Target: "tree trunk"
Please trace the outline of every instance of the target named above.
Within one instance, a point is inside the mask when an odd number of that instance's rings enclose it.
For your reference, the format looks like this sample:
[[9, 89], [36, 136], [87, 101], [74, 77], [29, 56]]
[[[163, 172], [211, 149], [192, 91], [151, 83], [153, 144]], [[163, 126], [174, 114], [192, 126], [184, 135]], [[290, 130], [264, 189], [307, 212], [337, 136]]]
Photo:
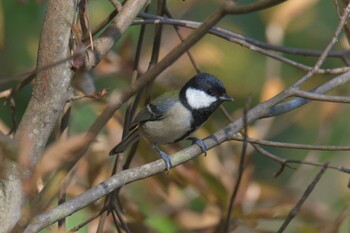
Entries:
[[[16, 136], [17, 141], [25, 145], [25, 153], [21, 153], [27, 157], [25, 161], [31, 161], [34, 165], [42, 153], [49, 137], [60, 115], [67, 100], [71, 94], [71, 88], [70, 86], [72, 74], [70, 67], [70, 62], [66, 61], [49, 69], [41, 70], [36, 76], [34, 83], [33, 93], [28, 106], [20, 123]], [[70, 55], [69, 41], [75, 9], [75, 0], [49, 0], [41, 34], [38, 54], [37, 69], [65, 59]], [[17, 167], [13, 162], [7, 161], [5, 175], [0, 181], [0, 232], [8, 232], [18, 220], [20, 216], [22, 193], [20, 174]]]

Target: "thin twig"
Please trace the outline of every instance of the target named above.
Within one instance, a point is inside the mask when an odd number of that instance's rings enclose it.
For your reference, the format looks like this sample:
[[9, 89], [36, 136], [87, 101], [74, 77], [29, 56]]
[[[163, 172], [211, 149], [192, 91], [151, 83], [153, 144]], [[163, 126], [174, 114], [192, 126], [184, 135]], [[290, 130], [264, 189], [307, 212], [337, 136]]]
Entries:
[[112, 212], [116, 214], [119, 220], [119, 221], [123, 227], [124, 229], [127, 233], [131, 233], [131, 232], [128, 226], [124, 220], [119, 210], [118, 206], [115, 205], [115, 203], [112, 203]]
[[249, 138], [245, 139], [245, 137], [235, 135], [231, 138], [234, 140], [242, 141], [247, 140], [249, 143], [254, 144], [262, 145], [266, 146], [283, 148], [294, 149], [312, 150], [327, 151], [348, 151], [350, 150], [350, 146], [332, 146], [316, 145], [300, 144], [292, 143], [280, 142], [265, 140], [261, 139]]
[[[200, 70], [197, 64], [196, 63], [194, 58], [191, 52], [189, 51], [191, 50], [187, 50], [186, 52], [188, 57], [189, 57], [190, 60], [192, 65], [198, 74], [200, 71]], [[174, 25], [175, 32], [176, 32], [179, 38], [182, 42], [184, 41], [184, 37], [181, 34], [179, 30], [179, 27], [176, 25]], [[166, 16], [170, 18], [173, 18], [172, 15], [167, 7], [165, 9]]]
[[[122, 139], [126, 137], [129, 133], [129, 129], [136, 110], [138, 104], [141, 99], [142, 91], [140, 91], [135, 98], [134, 103], [130, 100], [128, 102], [127, 108], [124, 120]], [[138, 76], [139, 65], [144, 38], [145, 33], [146, 25], [142, 25], [141, 27], [137, 45], [136, 50], [133, 68], [133, 72], [131, 80], [131, 83], [133, 83], [137, 80]], [[113, 212], [113, 206], [115, 199], [122, 210], [124, 208], [120, 200], [119, 193], [121, 187], [114, 191], [107, 196], [106, 199], [107, 200], [104, 205], [104, 210]], [[117, 155], [114, 163], [111, 175], [114, 175], [120, 169], [118, 165], [124, 160], [124, 155]], [[119, 219], [122, 225], [128, 229], [127, 225], [124, 221], [120, 215]], [[104, 224], [104, 219], [100, 219], [99, 225]], [[147, 12], [150, 5], [148, 4], [145, 10]], [[133, 158], [133, 154], [129, 153], [129, 157]], [[118, 232], [120, 231], [118, 224], [116, 225]], [[117, 210], [119, 214], [119, 209], [117, 209]]]
[[[263, 117], [270, 117], [280, 115], [293, 110], [302, 106], [310, 102], [311, 100], [309, 99], [297, 97], [289, 101], [277, 104], [270, 109], [268, 114]], [[328, 92], [337, 87], [341, 86], [350, 81], [350, 71], [347, 72], [342, 74], [322, 84], [316, 88], [308, 92], [311, 92], [309, 93], [322, 94]], [[288, 97], [293, 96], [295, 92], [296, 91], [294, 90], [299, 88], [293, 86], [283, 91], [283, 95], [288, 95]]]
[[[251, 50], [285, 63], [303, 71], [311, 71], [313, 68], [284, 57], [274, 52], [268, 51], [273, 49], [272, 47], [266, 48], [268, 44], [266, 43], [260, 42], [250, 38], [222, 28], [216, 27], [212, 27], [209, 31], [209, 33], [224, 39], [242, 46]], [[165, 18], [143, 13], [139, 16], [146, 18], [151, 18], [153, 19], [134, 20], [133, 25], [144, 24], [167, 24], [185, 27], [195, 29], [199, 27], [202, 23], [191, 21], [185, 20], [181, 20]], [[335, 68], [319, 69], [315, 72], [318, 74], [337, 74], [342, 73], [349, 70], [348, 66]], [[303, 49], [289, 48], [284, 49], [288, 51], [298, 50], [302, 55], [309, 54], [318, 55], [323, 54], [319, 51], [311, 51], [305, 50], [304, 54], [302, 53]], [[340, 51], [329, 51], [336, 57], [341, 58], [346, 55], [349, 51], [342, 52]], [[275, 51], [283, 50], [281, 46], [281, 48], [275, 48]]]
[[[86, 145], [78, 152], [74, 158], [62, 165], [62, 169], [66, 170], [70, 170], [85, 153], [97, 135], [109, 119], [113, 116], [114, 112], [120, 108], [123, 103], [149, 83], [154, 80], [159, 73], [160, 73], [171, 64], [193, 45], [204, 36], [211, 27], [221, 20], [224, 16], [222, 8], [219, 8], [210, 16], [202, 26], [195, 31], [183, 42], [162, 59], [158, 64], [141, 76], [138, 80], [131, 84], [124, 92], [119, 95], [112, 95], [109, 103], [106, 108], [90, 128], [87, 133], [87, 137]], [[60, 177], [61, 172], [57, 172], [45, 186], [43, 190], [35, 197], [36, 203], [38, 203], [42, 196], [49, 197], [47, 196], [52, 196], [53, 190], [57, 190], [55, 183], [63, 177]], [[30, 227], [28, 232], [31, 232]], [[49, 200], [52, 198], [46, 198]]]
[[[234, 38], [249, 42], [251, 44], [267, 50], [302, 56], [319, 57], [323, 51], [319, 50], [305, 49], [289, 47], [271, 44], [266, 42], [260, 41], [223, 28], [217, 26], [213, 26], [209, 32], [214, 35], [221, 37], [225, 35], [229, 38]], [[189, 28], [193, 29], [197, 28], [202, 24], [199, 22], [190, 20], [178, 19], [173, 18], [168, 16], [169, 18], [157, 16], [149, 13], [141, 13], [137, 16], [143, 19], [137, 19], [133, 21], [133, 25], [146, 24], [167, 24]], [[330, 57], [341, 58], [350, 54], [350, 50], [346, 50], [342, 51], [331, 50], [328, 55]]]
[[44, 71], [52, 68], [62, 64], [75, 58], [81, 55], [85, 52], [88, 47], [83, 47], [85, 48], [78, 48], [78, 50], [72, 55], [59, 60], [50, 64], [45, 65], [37, 68], [31, 71], [18, 74], [14, 75], [10, 77], [4, 77], [0, 78], [0, 84], [13, 81], [15, 80], [22, 79], [23, 75], [27, 77], [19, 84], [15, 87], [11, 89], [11, 91], [16, 92], [32, 81], [35, 77], [35, 75], [42, 71]]
[[320, 171], [315, 177], [309, 185], [299, 200], [294, 207], [289, 213], [288, 216], [285, 220], [282, 225], [278, 230], [277, 233], [282, 233], [286, 228], [292, 220], [297, 214], [301, 207], [313, 190], [327, 169], [328, 168], [328, 164], [326, 163]]
[[98, 217], [100, 217], [99, 222], [96, 233], [101, 233], [105, 232], [104, 229], [104, 227], [105, 221], [108, 215], [108, 211], [107, 211], [104, 209], [100, 211], [102, 212], [101, 215]]
[[330, 52], [333, 47], [338, 41], [339, 36], [343, 29], [343, 28], [347, 21], [350, 13], [350, 2], [345, 9], [340, 21], [335, 32], [329, 43], [326, 47], [314, 66], [313, 67], [311, 71], [310, 71], [300, 79], [294, 84], [293, 83], [293, 87], [299, 87], [314, 75], [320, 68], [324, 62], [327, 57], [329, 52]]
[[[147, 176], [151, 175], [164, 170], [164, 168], [162, 161], [159, 162], [151, 163], [152, 167], [150, 168], [144, 166], [119, 173], [118, 176], [109, 179], [95, 189], [93, 190], [99, 193], [89, 192], [84, 193], [78, 198], [87, 197], [86, 195], [90, 194], [95, 200], [100, 197], [99, 195], [105, 195], [110, 192], [110, 188], [114, 189], [119, 185], [123, 185], [136, 179], [141, 179], [138, 172], [143, 172], [142, 175]], [[160, 73], [156, 68], [153, 68], [143, 76], [144, 80], [135, 83], [128, 91], [124, 92], [120, 99], [113, 101], [111, 105], [109, 105], [107, 109], [99, 118], [90, 130], [93, 135], [96, 135], [115, 110], [119, 108], [122, 103], [147, 83], [153, 79], [156, 75]], [[266, 113], [272, 106], [289, 96], [289, 93], [283, 93], [251, 110], [247, 115], [247, 122], [251, 122], [257, 119]], [[210, 138], [204, 141], [209, 144], [209, 148], [228, 139], [221, 135], [227, 135], [227, 132], [233, 133], [244, 125], [241, 120], [233, 123], [228, 127], [219, 132], [215, 136], [216, 142]], [[167, 59], [161, 61], [158, 69], [164, 69], [165, 65], [169, 65], [169, 61], [175, 60], [179, 54], [181, 54], [185, 51], [203, 35], [206, 33], [203, 30], [203, 34], [199, 33], [199, 38], [195, 38], [191, 37], [186, 39], [184, 43], [177, 48], [181, 48], [181, 53], [174, 55], [175, 52], [171, 53]], [[173, 160], [174, 164], [178, 164], [181, 162], [186, 161], [196, 156], [192, 154], [190, 156], [186, 153], [186, 158], [179, 156], [175, 156]], [[68, 211], [73, 211], [82, 206], [90, 203], [91, 199], [85, 200], [74, 207], [75, 209], [71, 209]], [[55, 210], [60, 214], [67, 214], [67, 212], [59, 212], [56, 208], [64, 208], [67, 203], [55, 208]], [[184, 152], [189, 152], [195, 150], [193, 147], [189, 147]], [[37, 220], [41, 217], [47, 217], [50, 212], [48, 212], [46, 216], [41, 215], [36, 218]], [[55, 219], [51, 219], [48, 221], [42, 221], [46, 224], [50, 224], [49, 222]], [[221, 14], [220, 17], [216, 18], [215, 24], [222, 16]], [[84, 148], [80, 154], [84, 152], [87, 148]], [[72, 164], [74, 164], [76, 158], [74, 158]], [[70, 163], [68, 167], [72, 166]], [[31, 226], [35, 229], [34, 225]], [[39, 223], [34, 221], [33, 223]]]
[[[137, 94], [134, 101], [129, 100], [124, 120], [122, 139], [128, 135], [131, 124], [137, 108], [141, 99], [142, 94], [142, 90], [137, 93]], [[139, 65], [141, 57], [141, 53], [144, 41], [146, 26], [147, 25], [142, 25], [140, 31], [137, 44], [136, 49], [133, 67], [133, 72], [131, 80], [132, 83], [136, 81], [138, 78], [139, 72]], [[149, 9], [150, 5], [146, 5], [145, 11], [146, 13]]]
[[78, 231], [83, 227], [90, 223], [90, 222], [94, 220], [100, 216], [101, 216], [102, 212], [100, 210], [100, 212], [93, 214], [86, 220], [81, 223], [78, 225], [69, 230], [70, 232], [74, 232]]
[[288, 0], [267, 0], [255, 2], [250, 4], [244, 5], [241, 6], [237, 5], [236, 1], [227, 0], [226, 2], [225, 0], [225, 13], [228, 14], [235, 14], [233, 15], [245, 14], [263, 10], [273, 7], [286, 1]]
[[293, 92], [294, 96], [300, 97], [302, 98], [306, 98], [310, 100], [314, 100], [327, 102], [344, 103], [350, 103], [350, 97], [342, 96], [333, 96], [321, 94], [319, 94], [311, 92], [298, 89], [293, 89]]
[[250, 105], [251, 99], [249, 98], [246, 103], [244, 110], [243, 117], [244, 127], [243, 132], [244, 138], [242, 146], [242, 150], [240, 158], [236, 181], [232, 194], [230, 198], [226, 220], [223, 229], [223, 233], [225, 233], [229, 231], [229, 225], [231, 217], [233, 206], [237, 196], [241, 181], [243, 176], [244, 166], [246, 156], [248, 141], [247, 142], [248, 135], [248, 131], [247, 114]]
[[[264, 156], [280, 164], [280, 168], [274, 175], [274, 177], [278, 177], [283, 172], [286, 167], [293, 168], [288, 164], [299, 164], [312, 166], [317, 167], [323, 167], [325, 163], [319, 163], [311, 161], [301, 160], [297, 160], [287, 159], [281, 158], [276, 155], [275, 155], [261, 147], [255, 144], [251, 144], [255, 150]], [[350, 174], [350, 168], [329, 164], [327, 168], [335, 170], [348, 174]]]
[[113, 221], [118, 233], [122, 233], [121, 229], [120, 229], [116, 215], [117, 214], [113, 211], [111, 211], [111, 216], [112, 214]]

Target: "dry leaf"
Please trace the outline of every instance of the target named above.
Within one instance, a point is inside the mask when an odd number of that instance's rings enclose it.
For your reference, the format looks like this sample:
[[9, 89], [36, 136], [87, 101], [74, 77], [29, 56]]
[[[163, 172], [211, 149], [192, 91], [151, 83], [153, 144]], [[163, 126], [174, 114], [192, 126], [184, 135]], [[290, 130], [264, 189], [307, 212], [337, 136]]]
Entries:
[[96, 93], [88, 95], [85, 97], [91, 98], [97, 100], [99, 100], [100, 99], [108, 93], [109, 89], [103, 89], [101, 90]]
[[98, 75], [103, 75], [114, 74], [122, 71], [125, 67], [123, 66], [123, 62], [120, 56], [113, 51], [110, 51], [97, 65], [94, 70], [94, 72]]
[[47, 149], [42, 157], [38, 162], [35, 170], [34, 177], [38, 178], [40, 177], [44, 177], [50, 173], [62, 167], [65, 163], [73, 158], [75, 154], [79, 150], [86, 144], [89, 140], [88, 136], [84, 135], [79, 135], [70, 138], [67, 140], [63, 140], [59, 141], [51, 146]]
[[222, 215], [221, 211], [218, 207], [214, 206], [208, 206], [204, 211], [200, 213], [188, 210], [181, 211], [176, 217], [176, 219], [182, 227], [183, 226], [185, 229], [190, 230], [201, 229], [216, 226], [220, 220], [220, 216]]
[[89, 37], [91, 49], [93, 50], [93, 41], [91, 32], [89, 16], [88, 11], [88, 7], [87, 0], [80, 0], [79, 5], [78, 3], [79, 10], [79, 14], [80, 24], [82, 32], [82, 37], [85, 38]]

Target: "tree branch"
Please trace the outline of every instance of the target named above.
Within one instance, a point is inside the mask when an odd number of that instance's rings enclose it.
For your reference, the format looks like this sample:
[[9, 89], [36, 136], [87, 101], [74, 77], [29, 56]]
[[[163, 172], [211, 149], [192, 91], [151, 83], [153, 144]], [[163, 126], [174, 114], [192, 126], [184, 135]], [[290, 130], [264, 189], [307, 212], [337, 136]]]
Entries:
[[[293, 110], [311, 101], [310, 99], [302, 98], [298, 97], [294, 99], [283, 103], [279, 104], [270, 109], [270, 111], [266, 117], [276, 116]], [[350, 71], [347, 72], [336, 77], [328, 81], [316, 88], [308, 92], [312, 93], [317, 94], [322, 94], [327, 92], [350, 81]], [[291, 96], [293, 96], [298, 92], [298, 88], [291, 87], [288, 91], [289, 92]]]
[[305, 91], [298, 89], [293, 89], [293, 94], [298, 97], [305, 98], [311, 100], [323, 101], [327, 102], [344, 103], [350, 103], [350, 98], [346, 96], [334, 96], [322, 94], [312, 93], [314, 92]]
[[102, 34], [98, 39], [94, 40], [94, 50], [88, 49], [85, 62], [85, 69], [89, 70], [93, 69], [105, 56], [112, 48], [116, 42], [120, 37], [127, 29], [131, 24], [134, 19], [144, 6], [147, 2], [147, 0], [128, 0], [123, 6], [123, 7], [119, 13], [116, 17], [108, 27]]
[[[67, 100], [71, 94], [71, 90], [70, 85], [72, 74], [70, 67], [70, 63], [67, 61], [48, 69], [42, 70], [36, 75], [32, 96], [19, 126], [16, 136], [18, 141], [31, 140], [31, 145], [26, 154], [34, 163], [41, 154], [63, 108]], [[39, 70], [49, 64], [53, 64], [68, 57], [70, 52], [69, 43], [72, 22], [75, 10], [75, 6], [74, 1], [68, 0], [56, 1], [49, 1], [40, 40], [38, 55], [37, 69]]]
[[[35, 232], [59, 220], [59, 219], [71, 214], [83, 208], [89, 204], [97, 200], [117, 188], [129, 183], [152, 176], [165, 170], [165, 165], [163, 160], [157, 160], [157, 161], [134, 168], [120, 172], [103, 182], [97, 186], [92, 188], [81, 195], [45, 213], [38, 215], [27, 228], [25, 232]], [[239, 119], [219, 131], [203, 140], [208, 149], [212, 148], [228, 140], [242, 129], [243, 125], [243, 119]], [[267, 101], [260, 104], [249, 111], [247, 115], [247, 123], [251, 123], [267, 114], [272, 107], [283, 99], [287, 98], [288, 94], [286, 92], [282, 92], [281, 94]], [[186, 162], [198, 156], [201, 152], [198, 146], [193, 145], [172, 155], [172, 164], [175, 166]]]
[[[42, 71], [37, 74], [35, 83], [31, 99], [20, 124], [16, 136], [17, 141], [22, 142], [26, 142], [26, 150], [21, 154], [34, 164], [42, 152], [49, 136], [56, 123], [57, 120], [70, 93], [70, 80], [72, 75], [68, 60], [58, 65]], [[58, 60], [67, 58], [69, 55], [69, 41], [72, 21], [74, 15], [75, 5], [74, 1], [68, 0], [57, 1], [51, 0], [48, 3], [44, 24], [42, 28], [41, 38], [39, 46], [37, 68], [45, 67], [48, 64], [54, 64]], [[8, 219], [7, 223], [1, 225], [3, 231], [9, 231], [17, 221], [20, 216], [23, 198], [21, 181], [16, 166], [11, 162], [9, 162], [6, 169], [7, 173], [5, 178], [1, 180], [2, 185], [0, 195], [1, 203], [1, 219]], [[21, 171], [24, 173], [29, 171]], [[14, 184], [16, 188], [12, 188]], [[6, 209], [9, 205], [10, 209]]]
[[[45, 213], [43, 213], [34, 218], [32, 222], [28, 226], [25, 231], [25, 233], [36, 232], [52, 224], [60, 219], [73, 213], [81, 209], [118, 188], [123, 186], [126, 184], [152, 176], [166, 170], [165, 162], [160, 158], [159, 160], [137, 167], [122, 171], [112, 176], [98, 185], [88, 190], [79, 196], [52, 209]], [[200, 149], [197, 145], [193, 145], [174, 154], [171, 158], [173, 167], [175, 167], [192, 159], [198, 156], [202, 153]], [[212, 148], [227, 140], [226, 136], [226, 128], [219, 131], [204, 141], [208, 149]]]
[[282, 225], [278, 230], [277, 233], [282, 233], [286, 228], [294, 217], [295, 217], [297, 213], [300, 209], [303, 204], [311, 193], [327, 169], [328, 168], [328, 164], [326, 163], [320, 171], [314, 178], [305, 191], [302, 196], [294, 207], [289, 213], [287, 218], [285, 220]]
[[266, 9], [282, 3], [288, 0], [271, 0], [257, 1], [257, 2], [246, 5], [239, 6], [233, 1], [228, 0], [228, 1], [225, 2], [225, 13], [230, 14], [237, 14], [235, 15], [241, 14], [245, 14], [257, 11]]
[[[88, 133], [92, 134], [92, 138], [79, 152], [71, 161], [67, 162], [64, 170], [69, 170], [83, 154], [86, 151], [93, 139], [112, 116], [115, 111], [128, 99], [147, 84], [155, 79], [155, 77], [170, 65], [182, 54], [205, 35], [211, 27], [217, 23], [227, 12], [234, 12], [234, 10], [229, 8], [221, 7], [203, 24], [195, 31], [182, 43], [167, 55], [156, 65], [142, 76], [126, 90], [119, 95], [113, 97], [105, 110], [91, 127]], [[128, 183], [148, 177], [158, 173], [164, 171], [165, 167], [164, 161], [158, 159], [158, 161], [124, 171], [117, 174], [79, 196], [45, 213], [38, 215], [27, 228], [25, 232], [35, 232], [51, 224], [61, 218], [73, 213], [114, 190]], [[276, 96], [265, 102], [260, 104], [247, 113], [247, 124], [251, 123], [258, 119], [268, 116], [271, 112], [270, 110], [280, 102], [293, 95], [292, 89], [288, 88]], [[209, 149], [227, 140], [233, 135], [243, 128], [243, 120], [240, 119], [225, 128], [217, 132], [216, 134], [209, 137], [204, 141]], [[200, 149], [194, 145], [175, 154], [172, 159], [172, 162], [175, 166], [185, 162], [195, 157], [200, 153]], [[105, 49], [101, 48], [97, 55], [92, 51], [89, 52], [89, 59], [86, 64], [89, 69], [93, 68], [102, 57], [100, 52], [106, 52], [111, 46], [108, 36], [100, 40], [107, 40]], [[257, 4], [255, 8], [245, 8], [252, 11], [265, 8], [284, 1], [277, 1], [267, 0], [262, 2], [266, 4]], [[310, 73], [317, 72], [324, 60], [323, 55], [329, 52], [328, 47], [322, 54], [318, 62]], [[308, 74], [300, 80], [305, 81], [311, 76]], [[116, 29], [114, 36], [120, 36]]]
[[[299, 63], [295, 61], [282, 56], [271, 50], [293, 54], [296, 54], [306, 56], [320, 56], [323, 51], [312, 50], [308, 50], [296, 48], [288, 48], [286, 47], [273, 45], [260, 41], [244, 36], [226, 29], [214, 26], [209, 31], [210, 34], [217, 36], [226, 40], [232, 42], [249, 49], [253, 51], [272, 58], [279, 61], [283, 62], [296, 68], [308, 72], [312, 70], [312, 67]], [[136, 20], [133, 23], [133, 25], [145, 24], [166, 24], [184, 27], [194, 29], [198, 28], [201, 24], [201, 23], [193, 21], [173, 19], [151, 15], [152, 14], [142, 13], [139, 16], [146, 19]], [[349, 67], [339, 67], [335, 68], [316, 69], [315, 74], [337, 74], [345, 72], [349, 70]], [[337, 57], [343, 59], [350, 51], [330, 51], [329, 56], [333, 57]]]
[[232, 137], [233, 140], [242, 141], [244, 142], [246, 139], [249, 143], [253, 144], [262, 145], [272, 147], [284, 148], [293, 149], [312, 150], [327, 151], [348, 151], [350, 150], [350, 146], [336, 146], [318, 145], [298, 144], [294, 143], [290, 143], [271, 141], [259, 139], [251, 138], [244, 139], [246, 138], [236, 135]]

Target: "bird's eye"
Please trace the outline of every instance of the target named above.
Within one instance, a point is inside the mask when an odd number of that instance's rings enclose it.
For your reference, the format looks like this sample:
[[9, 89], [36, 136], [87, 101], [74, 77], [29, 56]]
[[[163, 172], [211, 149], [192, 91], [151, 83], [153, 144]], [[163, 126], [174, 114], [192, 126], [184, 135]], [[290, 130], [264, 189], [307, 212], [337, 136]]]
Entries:
[[214, 92], [213, 91], [212, 89], [207, 89], [206, 93], [210, 95]]

